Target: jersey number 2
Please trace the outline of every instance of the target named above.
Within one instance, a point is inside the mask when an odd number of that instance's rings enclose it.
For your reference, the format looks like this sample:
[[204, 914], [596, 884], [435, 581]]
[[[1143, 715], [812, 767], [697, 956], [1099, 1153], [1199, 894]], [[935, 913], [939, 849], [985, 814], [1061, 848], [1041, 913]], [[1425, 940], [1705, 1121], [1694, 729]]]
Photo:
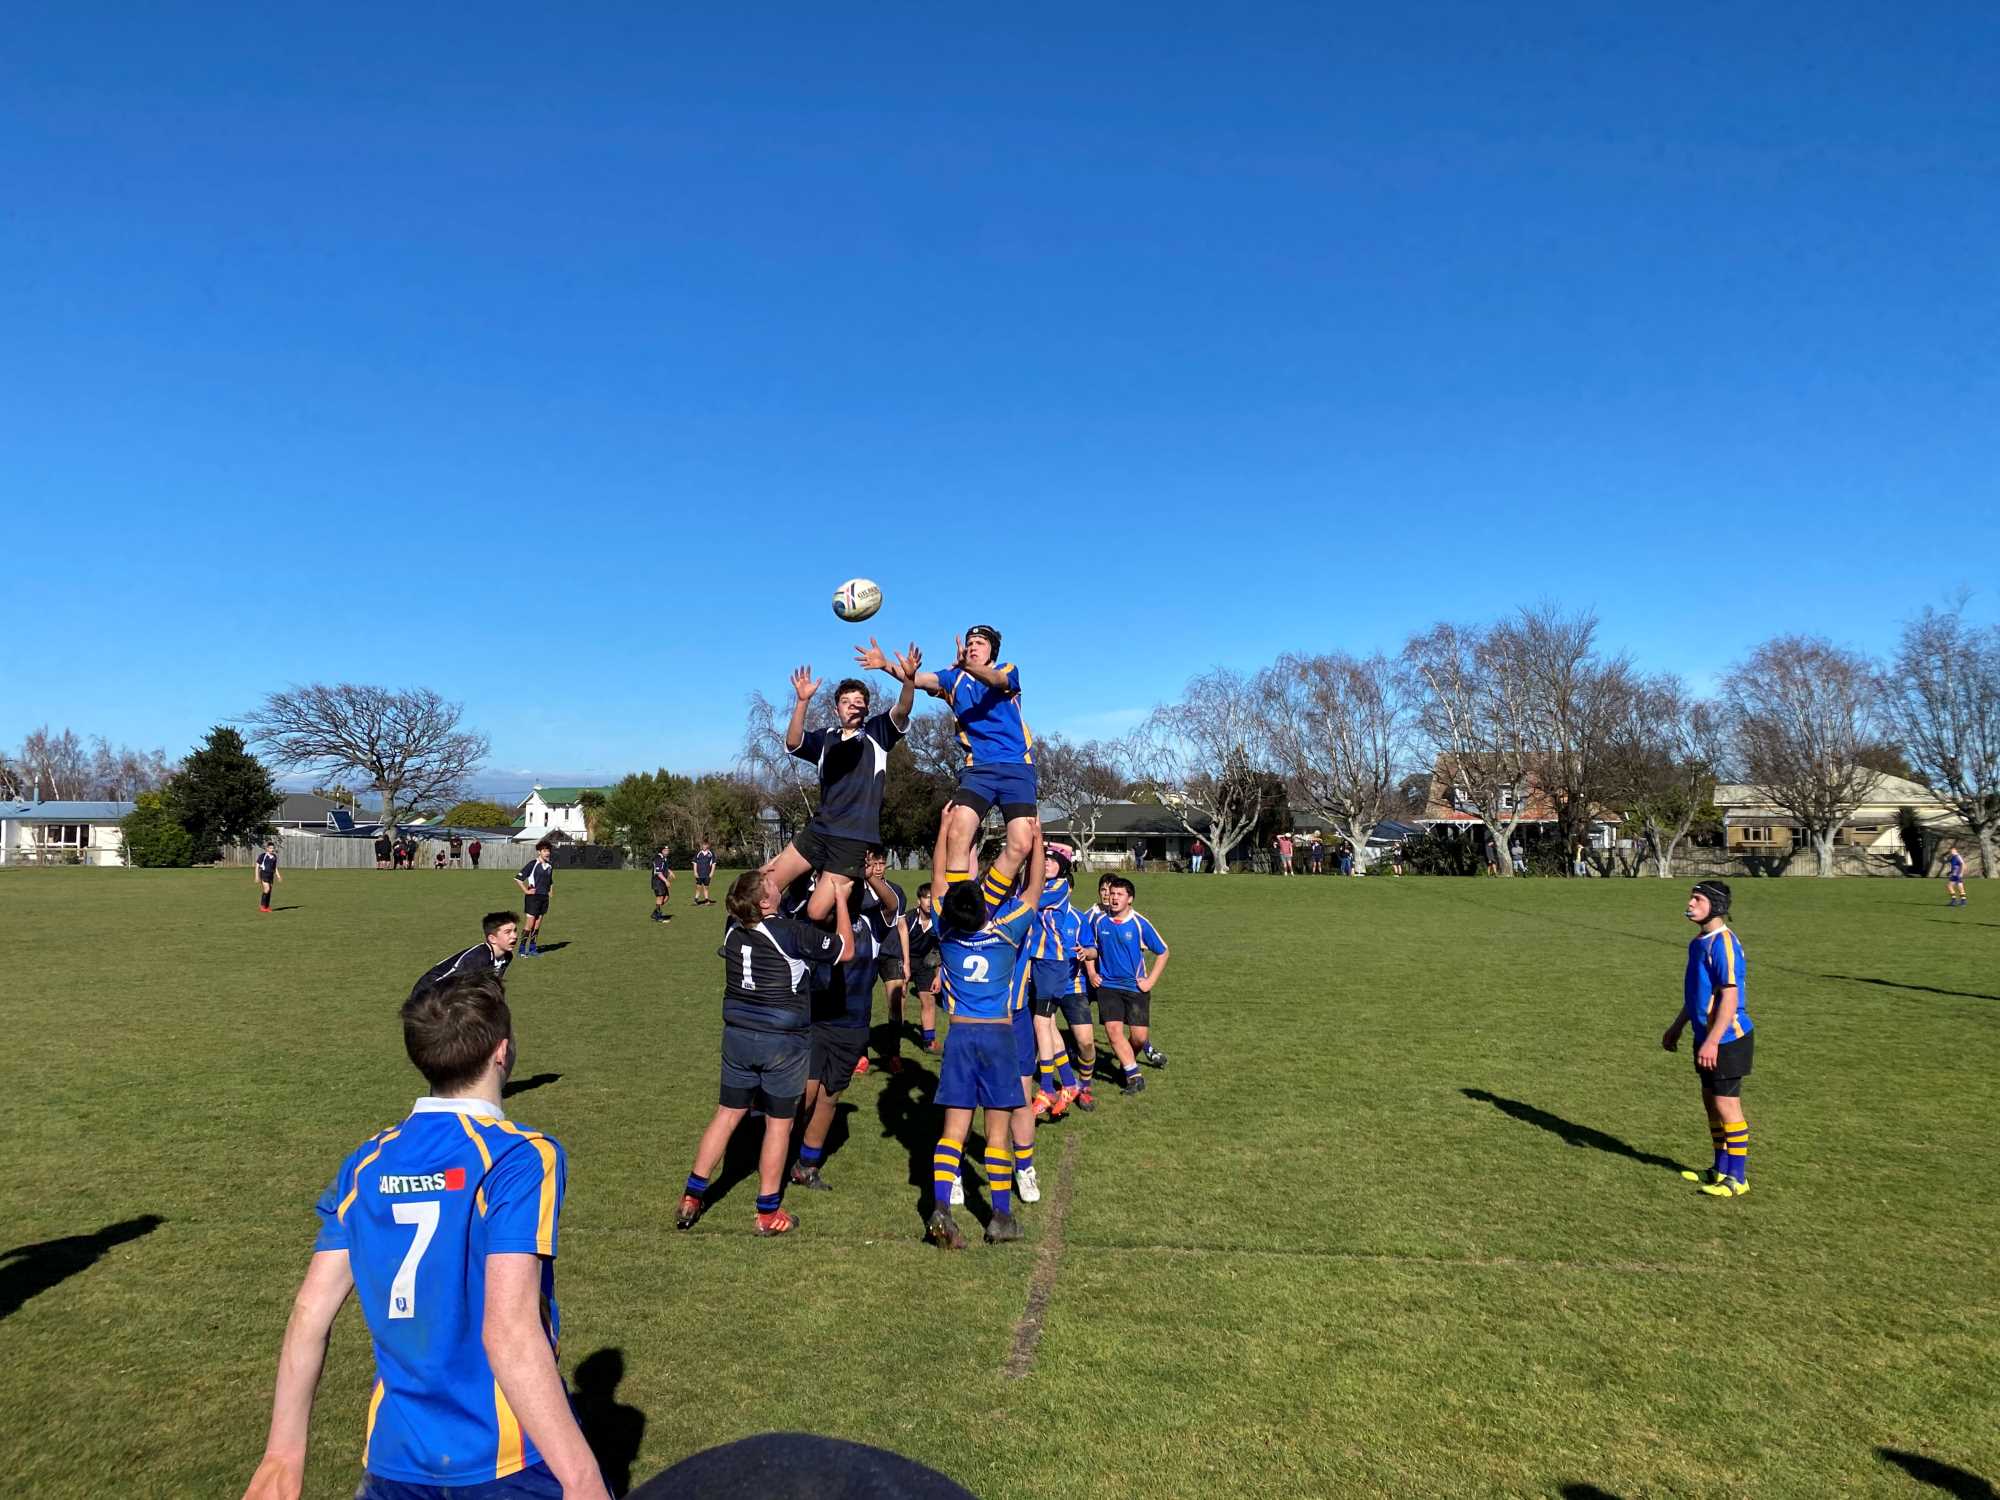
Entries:
[[391, 1284], [388, 1315], [391, 1320], [415, 1317], [415, 1286], [418, 1267], [437, 1229], [440, 1216], [440, 1203], [433, 1201], [399, 1202], [392, 1205], [392, 1216], [396, 1223], [416, 1226], [416, 1234]]
[[987, 979], [989, 971], [989, 961], [984, 955], [972, 954], [966, 956], [963, 961], [966, 976], [972, 983], [982, 983]]

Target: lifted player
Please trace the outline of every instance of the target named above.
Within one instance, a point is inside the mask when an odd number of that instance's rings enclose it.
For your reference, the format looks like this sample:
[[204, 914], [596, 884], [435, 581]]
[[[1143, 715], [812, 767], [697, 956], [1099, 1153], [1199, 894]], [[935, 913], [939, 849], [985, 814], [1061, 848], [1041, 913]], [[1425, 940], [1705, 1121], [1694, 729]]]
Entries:
[[1726, 1198], [1747, 1194], [1747, 1153], [1750, 1133], [1741, 1104], [1741, 1081], [1753, 1070], [1754, 1026], [1743, 1004], [1747, 965], [1742, 945], [1726, 924], [1731, 898], [1730, 887], [1720, 880], [1703, 880], [1694, 886], [1684, 913], [1700, 932], [1689, 944], [1682, 1009], [1661, 1038], [1664, 1050], [1675, 1052], [1682, 1029], [1693, 1026], [1698, 1037], [1694, 1060], [1715, 1153], [1713, 1166], [1705, 1172], [1684, 1171], [1683, 1176], [1698, 1183], [1703, 1194]]

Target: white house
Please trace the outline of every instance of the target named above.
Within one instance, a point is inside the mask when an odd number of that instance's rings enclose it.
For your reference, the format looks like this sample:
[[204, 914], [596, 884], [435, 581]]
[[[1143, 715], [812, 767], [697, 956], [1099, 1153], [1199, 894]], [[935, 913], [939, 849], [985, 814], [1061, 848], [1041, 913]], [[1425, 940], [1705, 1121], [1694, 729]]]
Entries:
[[520, 832], [514, 837], [524, 842], [558, 831], [578, 843], [587, 841], [588, 829], [580, 799], [583, 793], [593, 791], [606, 796], [612, 789], [608, 787], [545, 787], [536, 786], [521, 805]]
[[122, 819], [135, 810], [136, 803], [107, 801], [0, 801], [0, 864], [24, 863], [120, 866], [125, 865]]

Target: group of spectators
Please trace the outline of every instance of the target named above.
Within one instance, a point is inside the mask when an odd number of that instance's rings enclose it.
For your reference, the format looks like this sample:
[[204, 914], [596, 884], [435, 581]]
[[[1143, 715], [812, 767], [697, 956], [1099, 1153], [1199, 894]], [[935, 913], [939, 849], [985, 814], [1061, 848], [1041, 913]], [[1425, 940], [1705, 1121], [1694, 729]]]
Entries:
[[[374, 840], [375, 868], [400, 870], [417, 868], [419, 861], [419, 844], [416, 838], [408, 834], [402, 834], [393, 839], [384, 832]], [[483, 843], [476, 836], [468, 842], [454, 832], [434, 852], [433, 865], [435, 869], [463, 868], [469, 854], [471, 869], [479, 869]]]

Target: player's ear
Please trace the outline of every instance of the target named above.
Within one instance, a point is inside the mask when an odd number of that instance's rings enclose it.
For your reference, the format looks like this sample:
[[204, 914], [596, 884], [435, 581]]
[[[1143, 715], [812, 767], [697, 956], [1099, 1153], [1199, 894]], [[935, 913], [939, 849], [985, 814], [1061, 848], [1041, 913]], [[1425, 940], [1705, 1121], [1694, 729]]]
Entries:
[[509, 1035], [496, 1048], [488, 1063], [498, 1068], [503, 1083], [510, 1078], [515, 1066], [517, 1051], [513, 1037]]

